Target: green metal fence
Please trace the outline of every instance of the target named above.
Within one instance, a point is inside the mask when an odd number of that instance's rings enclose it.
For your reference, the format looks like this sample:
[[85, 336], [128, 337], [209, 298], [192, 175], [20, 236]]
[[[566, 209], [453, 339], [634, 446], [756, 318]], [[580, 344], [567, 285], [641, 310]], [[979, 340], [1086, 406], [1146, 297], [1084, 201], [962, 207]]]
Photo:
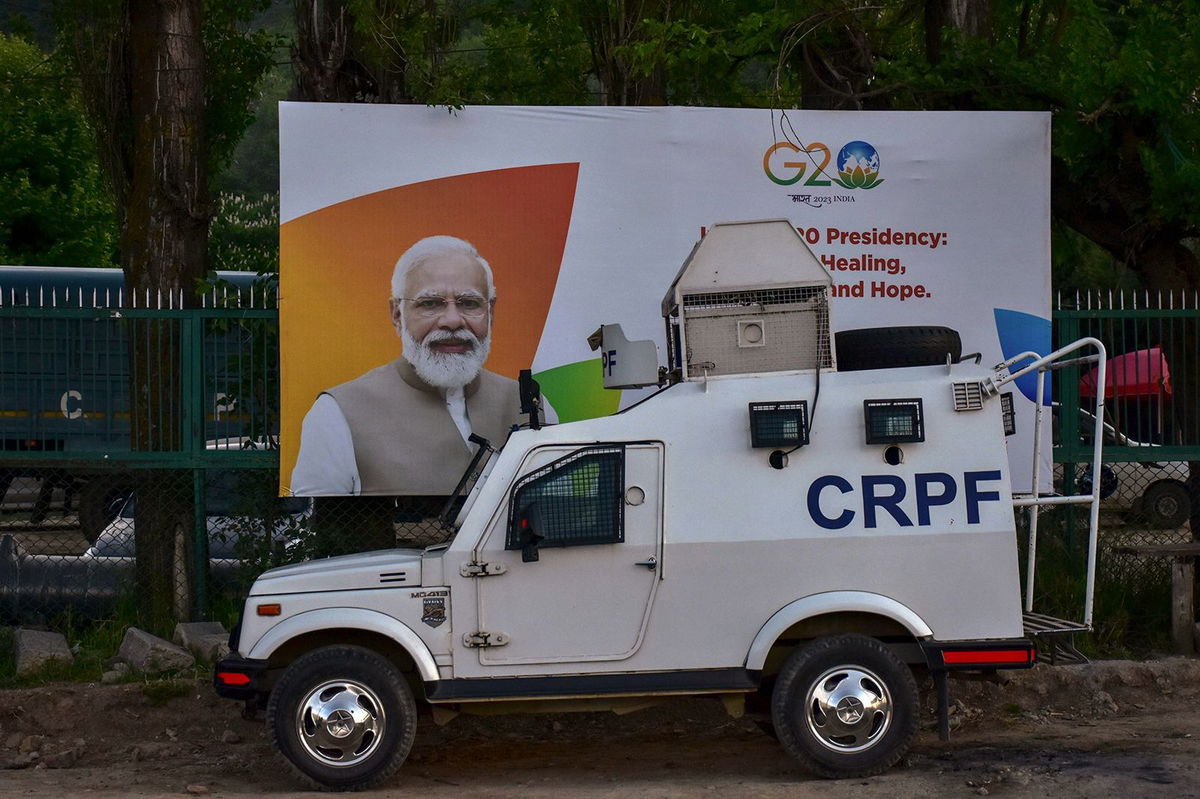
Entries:
[[[181, 298], [94, 296], [0, 294], [0, 619], [49, 623], [63, 615], [107, 615], [123, 604], [139, 615], [152, 603], [152, 582], [168, 586], [173, 615], [199, 618], [209, 614], [214, 593], [247, 581], [249, 569], [288, 557], [288, 539], [301, 528], [305, 508], [276, 502], [278, 458], [274, 448], [278, 419], [277, 309], [269, 291], [204, 296], [198, 308], [181, 309]], [[124, 307], [140, 298], [142, 307]]]
[[[1137, 649], [1162, 643], [1169, 629], [1169, 595], [1171, 558], [1128, 553], [1131, 546], [1182, 543], [1196, 538], [1189, 519], [1200, 501], [1189, 484], [1190, 464], [1200, 460], [1200, 298], [1193, 294], [1093, 293], [1059, 295], [1054, 314], [1054, 339], [1059, 346], [1087, 335], [1105, 342], [1109, 356], [1104, 417], [1103, 465], [1099, 477], [1102, 499], [1097, 580], [1097, 624], [1109, 639]], [[1084, 365], [1057, 373], [1055, 462], [1059, 491], [1068, 492], [1072, 483], [1088, 485], [1094, 478], [1086, 464], [1090, 461], [1094, 420], [1089, 412], [1095, 392], [1094, 366]], [[1064, 509], [1060, 519], [1061, 541], [1051, 542], [1043, 557], [1075, 559], [1085, 540], [1083, 514]]]
[[163, 604], [173, 617], [199, 619], [233, 614], [252, 578], [267, 567], [293, 561], [393, 546], [423, 546], [443, 540], [447, 532], [435, 521], [445, 497], [279, 497], [278, 472], [279, 389], [278, 314], [273, 290], [249, 284], [200, 297], [197, 308], [182, 308], [181, 298], [83, 294], [5, 292], [0, 284], [0, 573], [0, 622], [55, 624], [62, 618], [134, 616], [151, 626], [164, 621]]

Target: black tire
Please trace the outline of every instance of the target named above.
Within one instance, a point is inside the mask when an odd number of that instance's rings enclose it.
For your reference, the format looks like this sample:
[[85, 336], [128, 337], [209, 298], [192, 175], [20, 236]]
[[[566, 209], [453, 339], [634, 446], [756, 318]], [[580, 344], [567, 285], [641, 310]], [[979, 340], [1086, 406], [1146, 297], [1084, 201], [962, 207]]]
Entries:
[[961, 358], [961, 339], [957, 331], [947, 327], [899, 326], [849, 330], [836, 333], [835, 338], [838, 371], [854, 371], [887, 368], [946, 364], [948, 355], [954, 363]]
[[378, 653], [359, 646], [332, 646], [315, 650], [299, 658], [287, 668], [272, 692], [267, 707], [267, 724], [272, 743], [300, 778], [317, 788], [340, 791], [359, 790], [372, 787], [391, 777], [408, 756], [416, 734], [417, 712], [411, 689], [396, 666]]
[[[780, 672], [772, 699], [772, 718], [777, 735], [787, 752], [812, 774], [828, 778], [867, 777], [885, 772], [906, 753], [918, 729], [919, 691], [910, 669], [879, 641], [856, 633], [819, 639], [792, 652]], [[848, 717], [839, 719], [833, 709], [845, 713]]]
[[1191, 500], [1185, 485], [1177, 482], [1159, 482], [1150, 486], [1143, 495], [1141, 503], [1141, 512], [1148, 525], [1156, 529], [1176, 529], [1182, 527], [1191, 516]]
[[89, 545], [93, 544], [105, 527], [115, 519], [119, 513], [123, 502], [132, 492], [132, 486], [127, 479], [102, 475], [96, 475], [87, 479], [80, 490], [78, 500], [78, 516], [81, 533], [86, 539]]

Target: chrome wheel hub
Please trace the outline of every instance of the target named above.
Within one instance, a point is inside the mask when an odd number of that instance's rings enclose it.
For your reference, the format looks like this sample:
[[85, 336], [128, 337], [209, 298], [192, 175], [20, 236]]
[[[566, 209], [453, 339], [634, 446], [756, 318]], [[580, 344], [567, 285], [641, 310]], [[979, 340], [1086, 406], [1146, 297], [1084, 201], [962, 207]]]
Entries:
[[838, 666], [825, 672], [813, 682], [806, 693], [804, 706], [807, 726], [818, 742], [829, 750], [841, 753], [852, 753], [870, 748], [884, 736], [890, 726], [893, 713], [893, 702], [887, 687], [873, 672], [858, 666]]
[[310, 756], [326, 765], [346, 767], [360, 763], [369, 757], [378, 748], [385, 730], [386, 717], [378, 696], [366, 686], [353, 680], [335, 680], [323, 683], [308, 693], [300, 703], [297, 714], [297, 731], [300, 742]]

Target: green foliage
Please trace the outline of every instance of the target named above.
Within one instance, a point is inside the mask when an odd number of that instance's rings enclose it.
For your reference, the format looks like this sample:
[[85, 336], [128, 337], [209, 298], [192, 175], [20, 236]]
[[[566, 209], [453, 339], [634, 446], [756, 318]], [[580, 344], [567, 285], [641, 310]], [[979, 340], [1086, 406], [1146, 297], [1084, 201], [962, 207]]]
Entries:
[[495, 6], [485, 11], [477, 30], [458, 41], [442, 63], [438, 79], [422, 97], [427, 102], [458, 106], [467, 103], [492, 104], [589, 104], [592, 98], [587, 79], [589, 61], [581, 30], [557, 6], [551, 5], [540, 10], [537, 20], [530, 14], [507, 14]]
[[275, 274], [278, 270], [279, 248], [279, 198], [277, 192], [256, 197], [248, 197], [240, 194], [222, 193], [215, 199], [209, 237], [209, 265], [212, 270], [254, 272], [261, 275]]
[[297, 497], [280, 497], [277, 472], [250, 469], [228, 476], [220, 483], [225, 513], [223, 527], [213, 534], [231, 545], [240, 562], [229, 584], [215, 587], [219, 590], [232, 589], [234, 595], [240, 598], [258, 575], [270, 568], [301, 561], [307, 558], [306, 542], [312, 534], [309, 523], [311, 500]]
[[275, 52], [285, 46], [282, 37], [275, 33], [262, 29], [249, 28], [246, 23], [256, 14], [264, 11], [271, 5], [270, 0], [206, 0], [203, 7], [204, 13], [203, 33], [206, 64], [207, 125], [210, 169], [215, 173], [228, 164], [243, 134], [254, 118], [264, 77], [272, 67]]
[[[615, 48], [616, 55], [628, 62], [634, 76], [648, 77], [661, 68], [666, 77], [668, 99], [672, 104], [735, 106], [765, 106], [771, 104], [765, 81], [786, 17], [778, 10], [751, 11], [743, 16], [722, 5], [697, 4], [686, 19], [645, 19], [639, 24], [636, 39]], [[743, 8], [762, 3], [739, 3]]]
[[914, 44], [888, 52], [877, 62], [879, 78], [896, 88], [895, 106], [916, 108], [1045, 110], [1052, 112], [1052, 153], [1055, 163], [1055, 216], [1133, 268], [1143, 280], [1151, 273], [1154, 243], [1173, 243], [1200, 234], [1200, 105], [1196, 77], [1200, 72], [1200, 4], [1192, 0], [1166, 2], [1079, 0], [1070, 3], [1032, 0], [1017, 4], [992, 3], [994, 32], [988, 38], [970, 38], [948, 31], [943, 38], [944, 58], [931, 66], [923, 49]]
[[48, 55], [22, 39], [0, 34], [0, 264], [108, 266], [114, 262], [116, 230], [113, 212], [97, 159], [94, 140], [76, 95], [60, 76], [61, 67]]
[[1139, 288], [1137, 275], [1128, 267], [1088, 239], [1060, 221], [1052, 223], [1052, 285], [1056, 291], [1067, 292], [1090, 290], [1132, 291]]
[[[216, 194], [227, 193], [242, 194], [252, 197], [268, 194], [277, 194], [279, 186], [279, 150], [278, 103], [287, 98], [292, 85], [291, 68], [286, 65], [276, 65], [265, 76], [259, 98], [255, 104], [253, 120], [237, 144], [230, 160], [213, 178], [209, 185]], [[219, 207], [213, 211], [218, 219], [221, 212]]]

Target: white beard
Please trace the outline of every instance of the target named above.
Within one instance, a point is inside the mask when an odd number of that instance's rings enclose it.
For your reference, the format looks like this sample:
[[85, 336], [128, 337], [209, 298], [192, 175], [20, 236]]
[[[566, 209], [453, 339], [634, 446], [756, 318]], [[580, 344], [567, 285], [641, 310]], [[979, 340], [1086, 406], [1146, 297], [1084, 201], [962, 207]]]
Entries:
[[[443, 389], [461, 389], [474, 380], [481, 370], [490, 352], [490, 334], [481, 341], [474, 333], [465, 328], [453, 332], [436, 328], [428, 333], [420, 343], [415, 340], [404, 323], [399, 324], [404, 356], [414, 368], [420, 378], [430, 385]], [[468, 340], [473, 345], [469, 352], [462, 353], [443, 353], [433, 350], [430, 345], [434, 342], [449, 339]]]

